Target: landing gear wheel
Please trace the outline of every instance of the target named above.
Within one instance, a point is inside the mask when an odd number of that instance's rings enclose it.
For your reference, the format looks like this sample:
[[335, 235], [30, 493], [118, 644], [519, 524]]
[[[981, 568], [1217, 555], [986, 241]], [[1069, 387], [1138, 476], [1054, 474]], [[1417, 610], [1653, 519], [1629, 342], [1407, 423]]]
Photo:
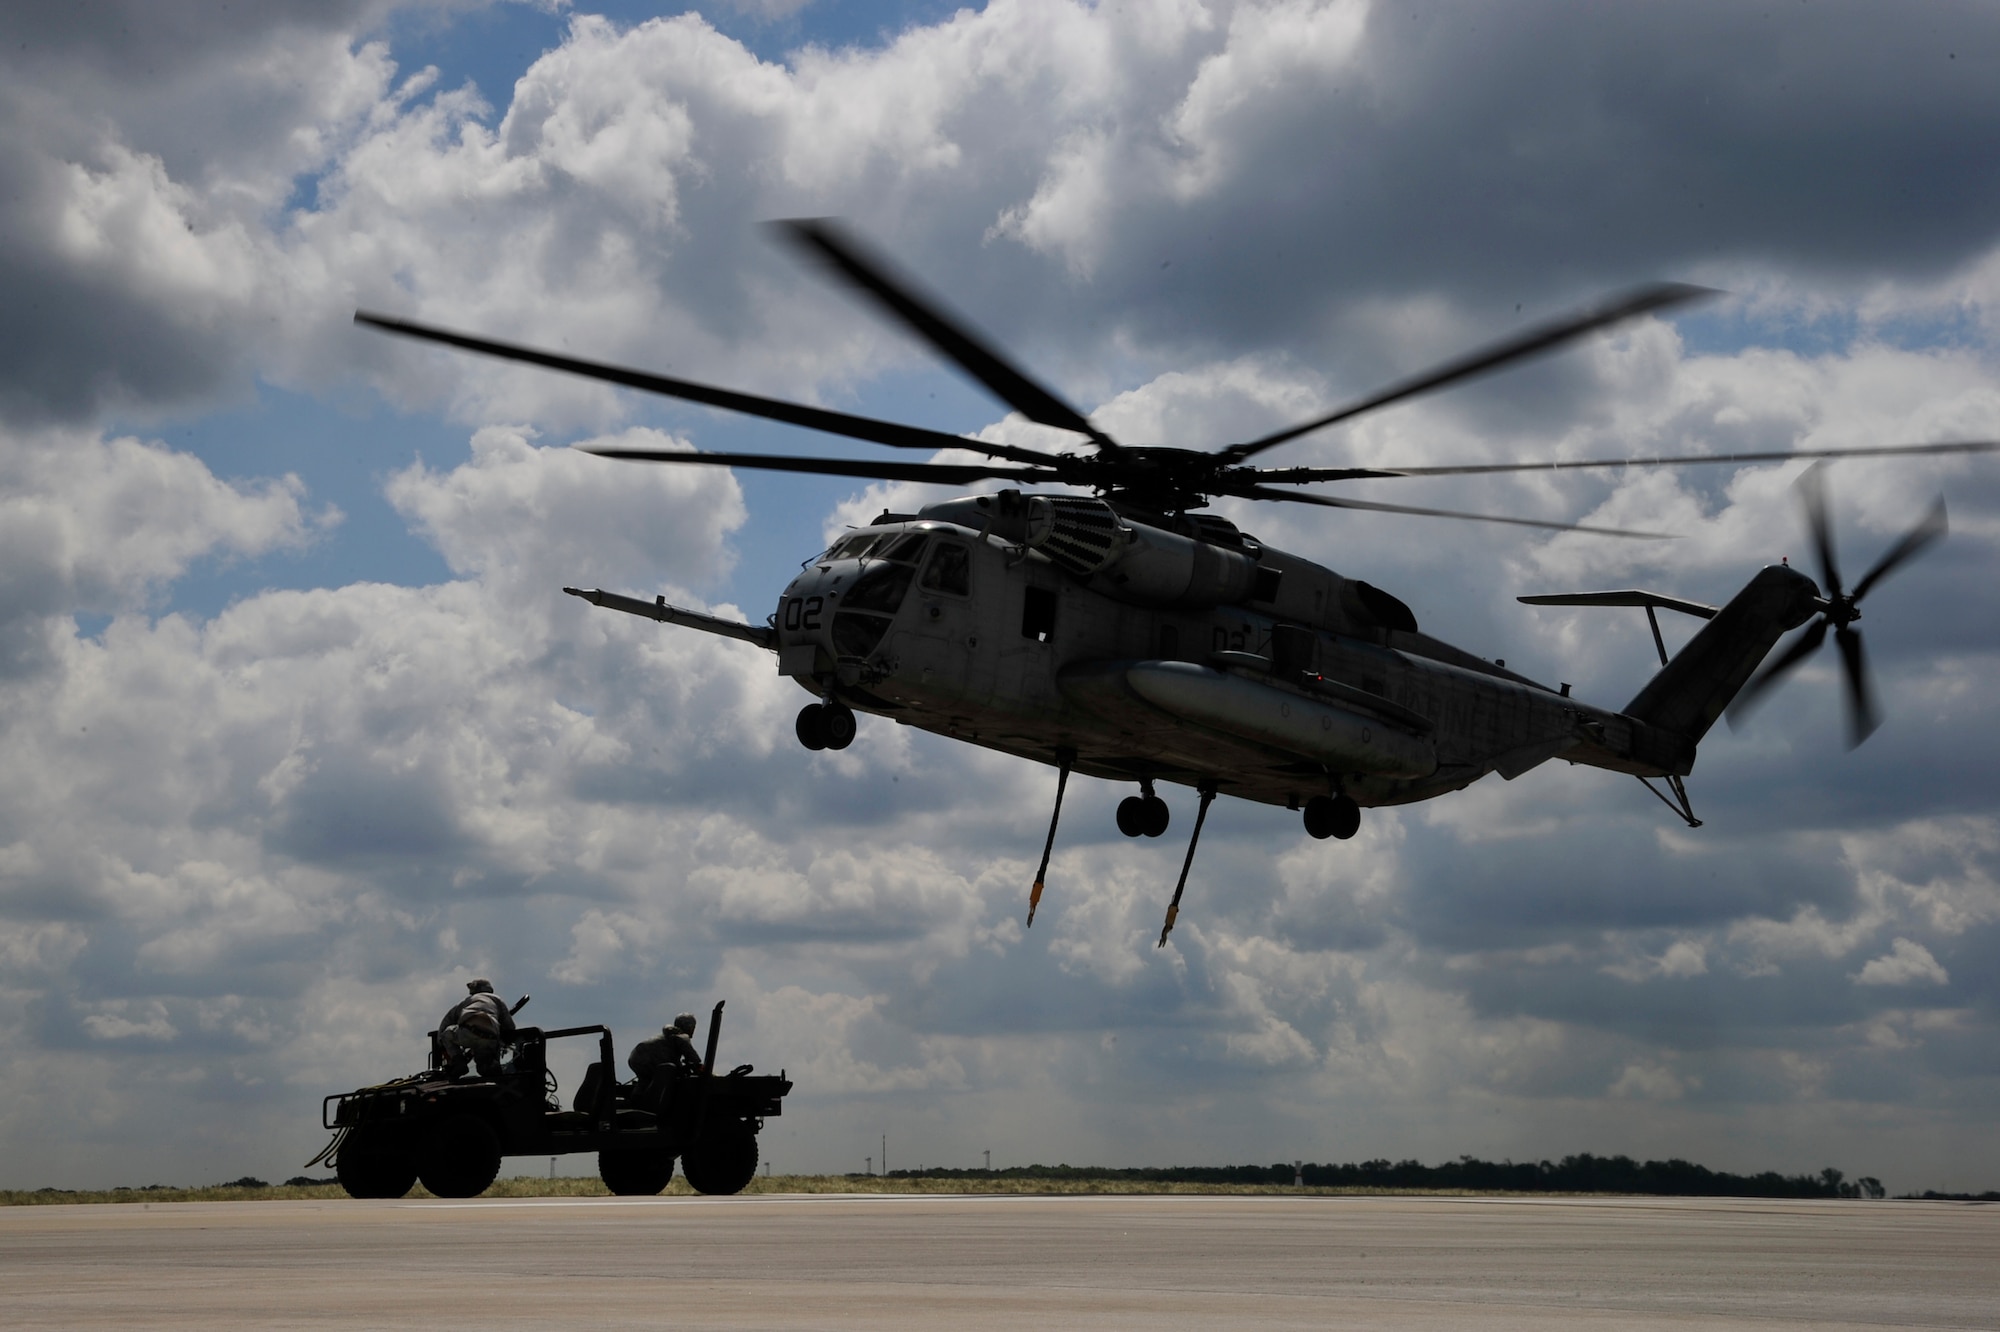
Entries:
[[1303, 812], [1304, 829], [1317, 840], [1332, 837], [1344, 840], [1353, 837], [1358, 830], [1360, 822], [1360, 808], [1352, 798], [1343, 794], [1336, 796], [1316, 796], [1306, 802]]
[[417, 1171], [414, 1160], [405, 1152], [370, 1150], [365, 1142], [358, 1144], [350, 1137], [336, 1157], [335, 1176], [350, 1197], [386, 1199], [404, 1197], [416, 1183]]
[[1335, 838], [1341, 840], [1351, 839], [1359, 830], [1361, 818], [1360, 806], [1350, 797], [1344, 794], [1333, 798], [1334, 814], [1332, 833]]
[[808, 704], [798, 713], [795, 725], [795, 732], [800, 743], [808, 750], [819, 751], [828, 747], [828, 740], [824, 727], [822, 708], [819, 704]]
[[1170, 809], [1164, 800], [1156, 796], [1148, 796], [1143, 798], [1145, 820], [1142, 830], [1145, 836], [1157, 838], [1165, 833], [1170, 825], [1171, 817]]
[[1130, 796], [1121, 801], [1116, 809], [1116, 821], [1119, 831], [1125, 836], [1135, 838], [1145, 834], [1149, 821], [1145, 798], [1138, 796]]
[[739, 1193], [754, 1178], [759, 1159], [756, 1135], [747, 1128], [728, 1128], [711, 1134], [682, 1154], [682, 1172], [693, 1190], [706, 1195], [727, 1195]]
[[483, 1121], [468, 1115], [459, 1115], [439, 1125], [430, 1137], [418, 1168], [418, 1176], [429, 1191], [443, 1198], [470, 1198], [484, 1192], [496, 1178], [501, 1162], [500, 1143], [492, 1128]]
[[857, 720], [853, 711], [841, 703], [826, 703], [820, 707], [819, 731], [828, 750], [845, 750], [857, 735]]
[[598, 1168], [601, 1179], [615, 1196], [650, 1196], [659, 1194], [672, 1179], [675, 1159], [673, 1153], [656, 1150], [626, 1150], [622, 1151], [601, 1151], [598, 1155]]

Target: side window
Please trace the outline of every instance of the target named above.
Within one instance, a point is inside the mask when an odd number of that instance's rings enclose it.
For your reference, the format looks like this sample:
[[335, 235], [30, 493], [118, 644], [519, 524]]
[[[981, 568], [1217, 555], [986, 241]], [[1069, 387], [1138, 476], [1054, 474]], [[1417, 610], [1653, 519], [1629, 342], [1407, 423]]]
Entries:
[[1052, 642], [1056, 619], [1057, 593], [1052, 589], [1029, 586], [1025, 591], [1024, 610], [1021, 628], [1022, 636], [1043, 643]]
[[940, 542], [935, 548], [921, 581], [922, 588], [960, 596], [969, 595], [969, 548], [955, 542]]

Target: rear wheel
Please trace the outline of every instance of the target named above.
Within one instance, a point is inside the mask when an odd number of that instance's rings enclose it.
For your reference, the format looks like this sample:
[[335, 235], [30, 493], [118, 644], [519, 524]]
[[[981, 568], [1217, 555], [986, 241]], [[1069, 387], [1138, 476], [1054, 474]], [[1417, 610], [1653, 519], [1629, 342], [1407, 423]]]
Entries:
[[1304, 829], [1315, 839], [1335, 838], [1348, 839], [1355, 835], [1360, 825], [1360, 810], [1358, 804], [1350, 797], [1343, 794], [1336, 796], [1317, 796], [1306, 802], [1303, 812]]
[[438, 1197], [455, 1198], [474, 1197], [486, 1190], [496, 1178], [501, 1162], [500, 1142], [493, 1129], [485, 1122], [469, 1115], [459, 1115], [443, 1123], [431, 1134], [417, 1172], [426, 1188]]
[[1157, 838], [1166, 832], [1170, 823], [1170, 809], [1166, 802], [1157, 795], [1143, 797], [1145, 823], [1142, 829], [1145, 836]]
[[1355, 836], [1359, 829], [1361, 820], [1360, 806], [1350, 797], [1344, 794], [1333, 798], [1334, 814], [1332, 834], [1336, 839], [1346, 840]]
[[758, 1147], [755, 1133], [744, 1126], [711, 1134], [682, 1154], [682, 1171], [690, 1186], [700, 1193], [710, 1195], [738, 1194], [754, 1177], [758, 1163]]
[[613, 1194], [623, 1196], [649, 1196], [659, 1194], [672, 1179], [675, 1158], [672, 1153], [658, 1150], [626, 1150], [622, 1151], [601, 1151], [598, 1155], [598, 1166], [601, 1179]]
[[1135, 838], [1144, 834], [1148, 825], [1146, 802], [1142, 796], [1130, 796], [1121, 801], [1116, 810], [1116, 821], [1119, 831], [1126, 836]]
[[357, 1142], [350, 1136], [336, 1156], [335, 1175], [345, 1191], [353, 1198], [398, 1198], [407, 1194], [416, 1182], [417, 1170], [413, 1158], [406, 1152], [381, 1150], [364, 1140]]

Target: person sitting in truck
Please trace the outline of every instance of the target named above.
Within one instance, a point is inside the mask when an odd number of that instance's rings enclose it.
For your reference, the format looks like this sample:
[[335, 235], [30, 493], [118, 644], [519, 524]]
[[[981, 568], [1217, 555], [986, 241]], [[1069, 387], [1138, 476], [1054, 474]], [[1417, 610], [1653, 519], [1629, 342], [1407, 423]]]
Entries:
[[643, 1097], [650, 1099], [664, 1094], [665, 1085], [675, 1076], [702, 1072], [703, 1061], [691, 1041], [697, 1024], [694, 1014], [682, 1013], [658, 1035], [637, 1042], [628, 1056], [628, 1065], [640, 1082]]
[[488, 979], [478, 978], [467, 982], [468, 996], [450, 1009], [440, 1023], [438, 1036], [447, 1075], [455, 1079], [464, 1076], [469, 1066], [476, 1066], [480, 1076], [489, 1080], [497, 1078], [501, 1070], [501, 1052], [514, 1039], [515, 1027], [511, 1011], [497, 995]]

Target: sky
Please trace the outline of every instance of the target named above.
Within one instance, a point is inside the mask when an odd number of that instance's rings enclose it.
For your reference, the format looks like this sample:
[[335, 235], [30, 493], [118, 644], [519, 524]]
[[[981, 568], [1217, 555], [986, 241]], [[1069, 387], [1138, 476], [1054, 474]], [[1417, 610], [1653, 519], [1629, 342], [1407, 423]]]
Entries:
[[[0, 1188], [290, 1177], [320, 1148], [319, 1098], [415, 1068], [436, 1017], [481, 974], [544, 1026], [608, 1022], [625, 1041], [725, 998], [724, 1059], [789, 1070], [798, 1088], [762, 1144], [777, 1171], [855, 1171], [887, 1135], [892, 1165], [1153, 1164], [1627, 1153], [1739, 1170], [1840, 1168], [1901, 1190], [1995, 1188], [2000, 1094], [1999, 460], [1843, 461], [1829, 478], [1850, 580], [1944, 494], [1952, 536], [1870, 596], [1863, 625], [1887, 720], [1866, 747], [1846, 753], [1831, 653], [1796, 675], [1743, 730], [1715, 729], [1688, 784], [1705, 826], [1688, 830], [1631, 780], [1561, 764], [1366, 819], [1352, 842], [1312, 842], [1284, 810], [1218, 801], [1169, 947], [1152, 946], [1194, 811], [1186, 790], [1158, 843], [1116, 834], [1113, 783], [1073, 782], [1038, 921], [1021, 925], [1055, 773], [867, 718], [849, 751], [807, 754], [791, 734], [803, 695], [754, 647], [596, 611], [559, 590], [596, 585], [762, 621], [792, 571], [844, 525], [943, 492], [614, 463], [570, 450], [585, 441], [863, 456], [864, 448], [381, 337], [350, 323], [357, 307], [955, 432], [1051, 442], [768, 238], [765, 220], [838, 215], [1123, 441], [1213, 447], [1257, 435], [1603, 294], [1660, 278], [1722, 289], [1704, 308], [1640, 321], [1526, 368], [1301, 439], [1269, 462], [1408, 464], [2000, 439], [2000, 12], [1987, 5], [1384, 3], [1355, 0], [997, 0], [978, 10], [920, 1], [732, 0], [710, 11], [584, 0], [7, 1], [0, 87], [0, 797]], [[1632, 585], [1719, 603], [1765, 564], [1806, 555], [1791, 465], [1353, 483], [1355, 497], [1673, 531], [1659, 544], [1355, 513], [1217, 505], [1264, 541], [1391, 590], [1439, 637], [1616, 708], [1655, 666], [1638, 612], [1522, 607], [1522, 594]]]

